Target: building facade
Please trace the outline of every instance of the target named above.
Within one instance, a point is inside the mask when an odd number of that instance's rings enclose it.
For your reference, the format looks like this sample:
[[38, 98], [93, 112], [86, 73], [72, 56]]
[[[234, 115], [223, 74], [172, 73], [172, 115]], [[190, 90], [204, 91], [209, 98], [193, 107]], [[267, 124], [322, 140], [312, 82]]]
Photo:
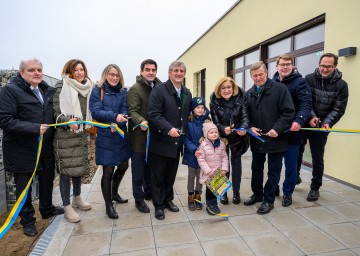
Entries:
[[[239, 0], [207, 31], [178, 58], [187, 65], [187, 73], [186, 86], [191, 89], [193, 95], [202, 96], [208, 101], [217, 81], [224, 76], [232, 77], [240, 87], [246, 90], [253, 85], [250, 75], [250, 65], [260, 60], [264, 61], [267, 65], [270, 78], [276, 72], [275, 61], [277, 56], [284, 53], [289, 53], [295, 56], [295, 65], [300, 73], [304, 76], [313, 72], [318, 65], [319, 58], [323, 53], [330, 52], [338, 54], [341, 49], [360, 46], [360, 35], [357, 31], [357, 24], [360, 24], [360, 17], [357, 13], [360, 9], [360, 1], [356, 0], [339, 1], [335, 0], [305, 0], [301, 1], [281, 0], [264, 1], [260, 0]], [[350, 184], [360, 187], [360, 159], [357, 152], [360, 144], [360, 135], [333, 133], [329, 136], [325, 156], [325, 174]], [[343, 79], [348, 82], [350, 95], [346, 113], [335, 128], [360, 129], [360, 102], [356, 99], [360, 93], [360, 87], [356, 85], [358, 80], [356, 71], [360, 68], [360, 57], [353, 54], [349, 56], [343, 56], [339, 58], [338, 68], [343, 74]], [[312, 161], [308, 153], [304, 159], [307, 163]]]

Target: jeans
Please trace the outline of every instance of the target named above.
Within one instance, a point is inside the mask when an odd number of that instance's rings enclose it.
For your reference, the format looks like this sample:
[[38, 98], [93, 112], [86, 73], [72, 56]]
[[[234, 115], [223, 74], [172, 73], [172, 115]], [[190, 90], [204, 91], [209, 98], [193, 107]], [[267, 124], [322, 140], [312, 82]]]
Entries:
[[284, 195], [292, 195], [293, 192], [295, 188], [297, 179], [297, 172], [298, 158], [300, 145], [299, 144], [295, 144], [293, 145], [288, 145], [288, 151], [284, 153], [285, 171], [285, 179], [283, 183], [283, 191]]
[[[275, 200], [275, 192], [279, 183], [282, 164], [282, 159], [284, 154], [283, 152], [275, 153], [262, 153], [252, 152], [252, 164], [251, 166], [252, 170], [251, 187], [254, 194], [257, 198], [264, 196], [264, 200], [272, 204]], [[267, 180], [264, 188], [263, 189], [264, 169], [264, 164], [266, 160], [266, 155], [268, 155], [268, 180]]]
[[64, 207], [70, 205], [70, 191], [71, 187], [70, 180], [72, 180], [73, 188], [73, 197], [78, 196], [81, 194], [81, 177], [73, 177], [66, 175], [60, 174], [60, 191]]
[[132, 181], [133, 195], [136, 202], [140, 202], [144, 200], [146, 194], [147, 195], [151, 195], [151, 188], [150, 171], [150, 167], [148, 162], [147, 164], [145, 160], [146, 156], [146, 152], [136, 152], [132, 151], [131, 165], [132, 177]]

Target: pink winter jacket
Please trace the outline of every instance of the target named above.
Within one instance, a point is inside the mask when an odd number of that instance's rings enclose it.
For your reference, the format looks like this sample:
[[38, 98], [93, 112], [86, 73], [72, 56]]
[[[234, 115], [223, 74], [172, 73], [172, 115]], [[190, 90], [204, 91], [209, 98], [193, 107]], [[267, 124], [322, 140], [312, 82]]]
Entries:
[[199, 147], [199, 151], [201, 152], [201, 156], [198, 157], [198, 162], [201, 169], [200, 176], [200, 183], [203, 184], [209, 178], [209, 174], [213, 172], [218, 168], [227, 172], [228, 172], [228, 157], [226, 151], [226, 147], [223, 141], [220, 141], [220, 145], [218, 147], [214, 148], [213, 144], [206, 137], [202, 142]]

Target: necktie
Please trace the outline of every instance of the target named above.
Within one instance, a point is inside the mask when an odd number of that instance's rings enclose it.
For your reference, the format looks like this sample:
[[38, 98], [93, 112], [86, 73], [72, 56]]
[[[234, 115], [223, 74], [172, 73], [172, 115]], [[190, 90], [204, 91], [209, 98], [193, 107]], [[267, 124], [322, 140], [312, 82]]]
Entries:
[[35, 95], [42, 105], [43, 105], [44, 102], [43, 101], [42, 97], [38, 88], [36, 88], [32, 90]]

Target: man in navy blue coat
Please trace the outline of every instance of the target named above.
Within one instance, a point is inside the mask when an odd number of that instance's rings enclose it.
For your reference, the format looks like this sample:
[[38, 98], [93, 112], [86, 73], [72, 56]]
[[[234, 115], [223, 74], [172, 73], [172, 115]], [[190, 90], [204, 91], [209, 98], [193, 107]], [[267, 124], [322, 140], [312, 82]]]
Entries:
[[182, 84], [185, 76], [186, 70], [184, 63], [176, 61], [170, 64], [168, 73], [170, 78], [164, 83], [157, 86], [153, 89], [149, 99], [148, 111], [150, 135], [149, 157], [151, 173], [152, 198], [155, 209], [155, 217], [160, 220], [165, 219], [164, 209], [166, 208], [173, 212], [179, 212], [178, 208], [172, 201], [174, 198], [173, 185], [175, 181], [181, 151], [183, 146], [184, 138], [186, 131], [192, 96], [190, 91]]
[[310, 116], [312, 106], [311, 93], [309, 85], [303, 77], [297, 71], [294, 66], [294, 59], [292, 55], [288, 54], [284, 54], [277, 57], [276, 64], [277, 71], [271, 80], [285, 84], [291, 95], [295, 109], [295, 117], [291, 125], [288, 139], [288, 150], [284, 153], [285, 169], [285, 179], [283, 183], [283, 195], [282, 206], [286, 207], [292, 205], [292, 196], [297, 180], [297, 169], [299, 150], [300, 146], [303, 142], [304, 138], [304, 131], [300, 130], [304, 125]]

